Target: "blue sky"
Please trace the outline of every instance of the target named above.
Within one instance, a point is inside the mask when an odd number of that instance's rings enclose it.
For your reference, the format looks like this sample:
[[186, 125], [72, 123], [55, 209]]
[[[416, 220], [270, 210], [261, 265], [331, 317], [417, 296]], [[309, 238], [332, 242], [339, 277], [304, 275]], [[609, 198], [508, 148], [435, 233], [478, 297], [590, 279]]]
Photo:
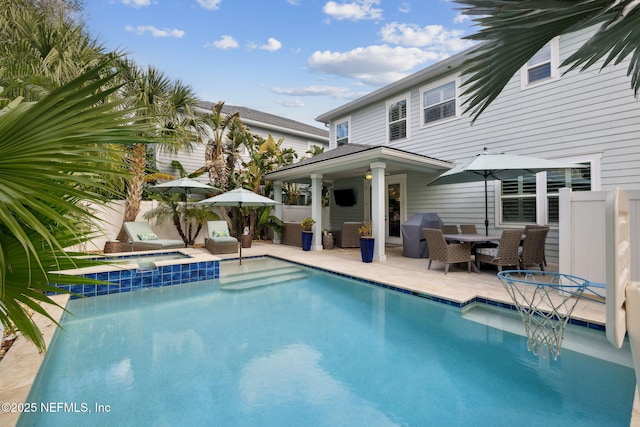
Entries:
[[473, 32], [470, 21], [459, 13], [457, 4], [447, 0], [344, 0], [87, 0], [85, 4], [86, 20], [91, 32], [106, 48], [124, 50], [139, 66], [153, 65], [169, 76], [193, 87], [200, 99], [212, 102], [221, 101], [278, 115], [321, 127], [314, 119], [319, 115], [469, 47], [469, 42], [460, 38]]

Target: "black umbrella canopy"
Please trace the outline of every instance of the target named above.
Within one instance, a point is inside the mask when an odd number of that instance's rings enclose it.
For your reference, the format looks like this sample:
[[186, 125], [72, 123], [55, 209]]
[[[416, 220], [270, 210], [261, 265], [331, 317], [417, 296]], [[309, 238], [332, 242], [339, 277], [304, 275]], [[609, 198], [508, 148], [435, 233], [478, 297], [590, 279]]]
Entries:
[[428, 185], [440, 185], [484, 181], [485, 193], [485, 231], [488, 236], [488, 198], [487, 181], [514, 178], [518, 176], [557, 169], [577, 168], [576, 164], [553, 160], [488, 151], [486, 147], [482, 152], [478, 154], [465, 163], [457, 166], [442, 174]]

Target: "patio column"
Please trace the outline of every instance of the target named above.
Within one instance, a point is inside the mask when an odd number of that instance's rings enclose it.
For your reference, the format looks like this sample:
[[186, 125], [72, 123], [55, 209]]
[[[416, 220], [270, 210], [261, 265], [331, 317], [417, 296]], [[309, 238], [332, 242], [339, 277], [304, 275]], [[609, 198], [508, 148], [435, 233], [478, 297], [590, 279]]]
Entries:
[[316, 221], [313, 227], [313, 233], [312, 250], [323, 250], [322, 241], [322, 174], [310, 174], [312, 190], [311, 205], [312, 218]]
[[[282, 181], [273, 181], [274, 191], [274, 200], [280, 203], [275, 205], [274, 213], [276, 217], [282, 221], [283, 217], [282, 196], [282, 188], [283, 184]], [[274, 234], [273, 243], [277, 243], [277, 244], [281, 243], [281, 233], [275, 231]]]
[[385, 193], [385, 173], [386, 163], [382, 162], [374, 162], [370, 164], [372, 176], [371, 187], [371, 212], [372, 234], [375, 240], [374, 253], [373, 259], [377, 261], [386, 261], [385, 246], [385, 206], [386, 202]]

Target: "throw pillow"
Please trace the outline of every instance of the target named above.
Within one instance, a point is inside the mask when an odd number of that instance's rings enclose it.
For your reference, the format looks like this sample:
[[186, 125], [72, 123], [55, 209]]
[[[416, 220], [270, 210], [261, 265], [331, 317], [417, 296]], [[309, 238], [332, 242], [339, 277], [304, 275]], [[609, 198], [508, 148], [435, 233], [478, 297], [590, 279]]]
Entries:
[[157, 235], [154, 233], [146, 233], [142, 234], [138, 234], [138, 238], [142, 241], [157, 240], [159, 239]]
[[229, 237], [229, 232], [226, 230], [214, 230], [212, 238], [213, 237]]

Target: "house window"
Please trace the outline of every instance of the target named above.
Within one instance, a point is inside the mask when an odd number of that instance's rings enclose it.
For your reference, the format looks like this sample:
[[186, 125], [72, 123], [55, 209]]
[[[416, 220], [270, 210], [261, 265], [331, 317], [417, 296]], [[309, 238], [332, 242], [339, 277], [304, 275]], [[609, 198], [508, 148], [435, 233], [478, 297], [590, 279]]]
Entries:
[[349, 143], [349, 130], [350, 124], [348, 119], [338, 122], [336, 125], [336, 146], [341, 146]]
[[396, 99], [387, 103], [388, 137], [388, 141], [391, 142], [407, 138], [408, 126], [407, 122], [408, 112], [408, 96], [404, 96], [401, 98]]
[[522, 88], [532, 85], [557, 79], [559, 76], [558, 68], [559, 64], [559, 45], [558, 40], [556, 37], [536, 53], [523, 67], [521, 71]]
[[559, 220], [559, 188], [570, 188], [574, 191], [590, 191], [592, 187], [592, 164], [583, 162], [579, 168], [553, 170], [537, 174], [529, 174], [501, 181], [501, 194], [500, 199], [502, 212], [501, 213], [502, 223], [536, 223], [539, 211], [539, 206], [544, 206], [543, 210], [546, 224], [557, 224]]
[[456, 98], [456, 81], [452, 80], [438, 86], [425, 89], [421, 89], [423, 113], [423, 125], [425, 125], [456, 116], [457, 105]]

